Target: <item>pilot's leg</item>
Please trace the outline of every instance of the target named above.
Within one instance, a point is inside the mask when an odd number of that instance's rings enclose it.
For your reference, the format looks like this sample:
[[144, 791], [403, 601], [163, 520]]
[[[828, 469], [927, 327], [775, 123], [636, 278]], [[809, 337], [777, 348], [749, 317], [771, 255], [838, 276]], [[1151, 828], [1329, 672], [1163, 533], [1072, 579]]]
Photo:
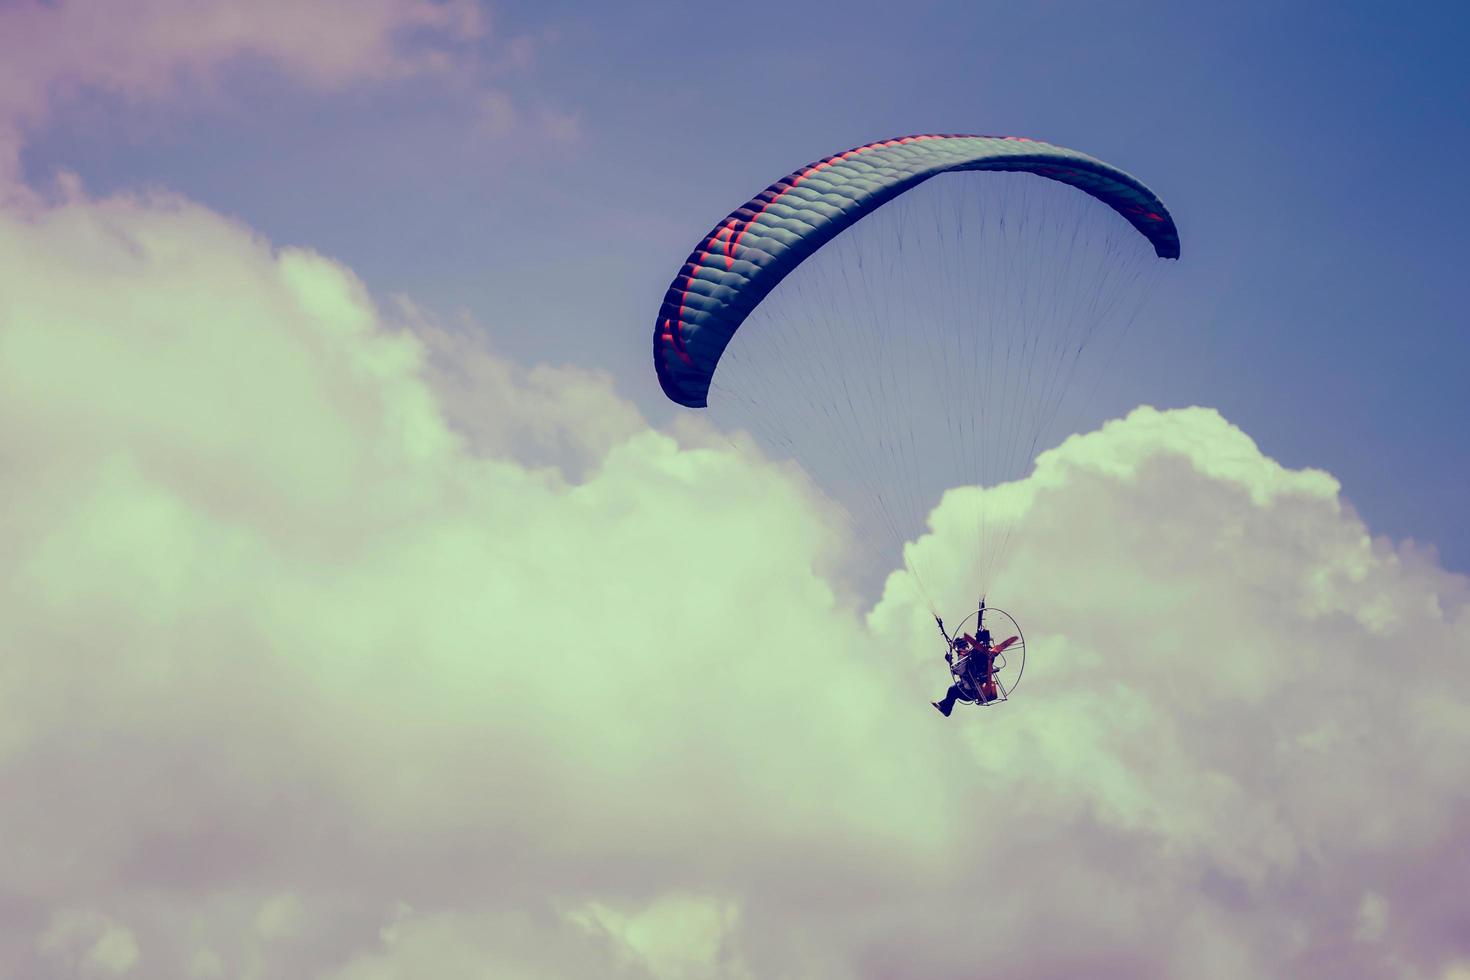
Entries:
[[933, 705], [946, 717], [950, 716], [956, 699], [962, 696], [957, 684], [950, 686], [945, 696], [941, 701], [933, 702]]

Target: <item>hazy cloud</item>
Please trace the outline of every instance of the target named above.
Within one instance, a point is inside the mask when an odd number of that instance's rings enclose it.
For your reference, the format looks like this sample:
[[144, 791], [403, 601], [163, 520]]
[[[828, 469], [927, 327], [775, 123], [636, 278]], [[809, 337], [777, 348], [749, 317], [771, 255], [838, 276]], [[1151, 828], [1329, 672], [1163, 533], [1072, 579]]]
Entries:
[[90, 0], [22, 0], [0, 9], [0, 199], [23, 200], [28, 192], [17, 180], [25, 130], [43, 124], [70, 99], [93, 92], [133, 101], [163, 101], [216, 86], [224, 70], [247, 59], [268, 63], [309, 90], [332, 90], [425, 74], [458, 76], [453, 88], [471, 93], [465, 111], [495, 136], [520, 127], [560, 142], [577, 138], [577, 114], [563, 109], [522, 107], [507, 88], [507, 75], [528, 72], [539, 44], [551, 43], [554, 34], [510, 37], [490, 48], [490, 18], [475, 0], [258, 0], [247, 5], [223, 0], [129, 0], [125, 3]]

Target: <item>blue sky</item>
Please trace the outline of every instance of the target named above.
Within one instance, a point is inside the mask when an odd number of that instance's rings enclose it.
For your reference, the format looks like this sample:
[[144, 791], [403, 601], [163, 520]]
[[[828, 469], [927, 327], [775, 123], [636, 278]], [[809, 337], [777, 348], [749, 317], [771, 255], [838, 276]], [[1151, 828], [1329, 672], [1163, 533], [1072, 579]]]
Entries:
[[1145, 178], [1169, 204], [1181, 226], [1185, 255], [1148, 312], [1155, 350], [1119, 388], [1133, 396], [1096, 408], [1115, 415], [1134, 403], [1216, 406], [1286, 464], [1328, 468], [1375, 532], [1436, 543], [1450, 568], [1470, 569], [1470, 529], [1459, 509], [1470, 477], [1470, 387], [1463, 382], [1470, 346], [1462, 289], [1470, 195], [1455, 162], [1470, 149], [1470, 88], [1462, 61], [1470, 19], [1459, 5], [1299, 4], [842, 4], [841, 12], [780, 4], [707, 5], [540, 3], [499, 4], [477, 72], [512, 93], [521, 117], [561, 120], [561, 136], [517, 125], [502, 133], [477, 121], [472, 90], [434, 78], [336, 93], [302, 93], [262, 65], [237, 65], [203, 107], [80, 100], [34, 136], [23, 159], [32, 180], [60, 167], [76, 170], [95, 192], [160, 183], [243, 219], [278, 242], [305, 242], [350, 264], [380, 293], [402, 291], [445, 312], [464, 306], [493, 327], [495, 344], [515, 357], [609, 368], [622, 391], [657, 421], [669, 417], [646, 362], [650, 317], [679, 260], [712, 220], [777, 176], [839, 148], [910, 131], [971, 131], [1031, 135], [1089, 151]]
[[[0, 0], [0, 650], [0, 824], [0, 974], [7, 976], [410, 978], [477, 975], [659, 979], [969, 977], [978, 951], [1016, 976], [1465, 980], [1470, 657], [1470, 535], [1460, 517], [1470, 442], [1462, 288], [1467, 17], [1459, 8], [1154, 4], [714, 6], [400, 0]], [[773, 179], [835, 150], [902, 133], [970, 131], [1035, 136], [1089, 152], [1138, 175], [1168, 203], [1184, 239], [1112, 385], [1028, 477], [917, 503], [931, 527], [871, 596], [849, 588], [859, 544], [798, 470], [742, 452], [664, 400], [649, 362], [651, 318], [680, 259], [713, 222]], [[977, 512], [1018, 541], [994, 594], [1026, 629], [1025, 683], [1005, 705], [939, 716], [929, 704], [951, 681], [931, 612], [972, 608]]]

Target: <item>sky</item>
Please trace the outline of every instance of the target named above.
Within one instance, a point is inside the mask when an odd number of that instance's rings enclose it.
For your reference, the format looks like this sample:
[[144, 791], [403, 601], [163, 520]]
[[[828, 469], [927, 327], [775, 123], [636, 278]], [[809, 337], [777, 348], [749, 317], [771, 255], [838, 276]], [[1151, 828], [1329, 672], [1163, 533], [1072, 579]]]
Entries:
[[[1454, 6], [1090, 4], [607, 5], [404, 1], [9, 3], [0, 7], [0, 641], [0, 974], [29, 978], [746, 978], [1315, 976], [1463, 980], [1470, 972], [1464, 880], [1470, 880], [1470, 533], [1460, 515], [1470, 450], [1460, 270], [1468, 196], [1452, 164], [1466, 149], [1468, 16]], [[1026, 686], [1008, 705], [942, 719], [927, 704], [947, 682], [931, 618], [902, 564], [859, 588], [843, 573], [863, 544], [810, 477], [662, 398], [647, 358], [652, 315], [680, 259], [711, 223], [771, 180], [838, 149], [905, 132], [1020, 133], [1083, 149], [1142, 176], [1168, 202], [1184, 241], [1106, 395], [1011, 483], [951, 487], [908, 547], [948, 609], [968, 600], [966, 515], [983, 506], [1021, 529], [1002, 584], [1028, 639]]]

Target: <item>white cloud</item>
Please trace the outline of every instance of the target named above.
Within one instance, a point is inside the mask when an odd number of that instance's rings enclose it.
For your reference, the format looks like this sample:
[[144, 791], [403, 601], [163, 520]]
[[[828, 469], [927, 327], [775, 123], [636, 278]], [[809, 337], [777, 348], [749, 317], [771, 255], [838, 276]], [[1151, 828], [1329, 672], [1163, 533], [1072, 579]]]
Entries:
[[272, 897], [262, 904], [256, 916], [255, 927], [259, 935], [267, 939], [274, 939], [298, 935], [304, 927], [306, 918], [303, 904], [299, 896], [287, 893]]
[[658, 980], [678, 980], [719, 977], [743, 980], [751, 975], [737, 956], [727, 960], [725, 950], [739, 924], [739, 910], [733, 903], [703, 896], [669, 895], [631, 913], [594, 901], [568, 914], [568, 919], [592, 935], [605, 938], [612, 947], [612, 955], [619, 963], [636, 965]]
[[62, 908], [53, 913], [48, 929], [38, 938], [37, 947], [43, 958], [68, 975], [88, 977], [124, 976], [132, 971], [139, 958], [139, 947], [131, 931], [102, 914], [90, 909]]
[[[718, 444], [651, 431], [606, 375], [563, 366], [519, 367], [492, 353], [471, 323], [447, 327], [404, 303], [384, 313], [348, 269], [306, 250], [275, 250], [245, 228], [175, 197], [89, 199], [77, 188], [68, 201], [24, 217], [0, 214], [0, 525], [1, 781], [26, 789], [0, 800], [0, 866], [11, 926], [0, 928], [0, 973], [27, 975], [62, 952], [124, 970], [146, 953], [149, 976], [446, 976], [957, 976], [1002, 961], [1009, 975], [1374, 975], [1390, 962], [1410, 977], [1443, 975], [1467, 951], [1458, 929], [1465, 867], [1467, 585], [1415, 547], [1372, 539], [1326, 474], [1284, 470], [1213, 411], [1138, 412], [1049, 452], [1025, 482], [950, 494], [917, 547], [962, 603], [966, 552], [952, 531], [977, 494], [1015, 519], [1020, 542], [997, 590], [1026, 626], [1031, 652], [1024, 689], [1003, 709], [942, 720], [926, 704], [945, 684], [932, 624], [898, 575], [871, 616], [844, 604], [818, 570], [847, 547], [801, 479]], [[95, 917], [62, 929], [80, 895]], [[126, 922], [127, 940], [107, 941], [101, 922]]]
[[1387, 902], [1381, 894], [1370, 890], [1364, 892], [1358, 905], [1357, 922], [1354, 934], [1356, 938], [1370, 942], [1375, 942], [1381, 940], [1385, 932], [1388, 914]]

